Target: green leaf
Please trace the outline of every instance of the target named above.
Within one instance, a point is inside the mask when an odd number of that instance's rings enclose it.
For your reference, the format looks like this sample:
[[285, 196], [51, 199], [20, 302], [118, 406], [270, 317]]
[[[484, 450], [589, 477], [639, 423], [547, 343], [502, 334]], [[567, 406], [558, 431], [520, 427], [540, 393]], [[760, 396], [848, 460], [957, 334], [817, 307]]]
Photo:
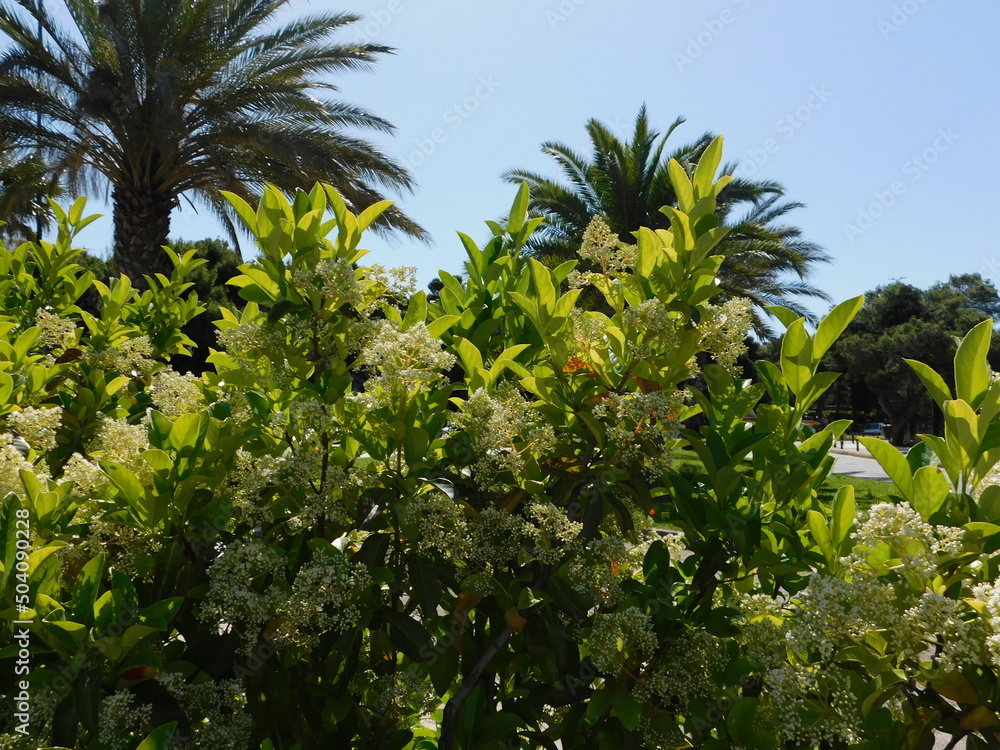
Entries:
[[848, 484], [841, 487], [835, 496], [832, 509], [832, 527], [831, 532], [834, 548], [838, 550], [849, 540], [850, 532], [854, 525], [856, 514], [855, 491], [854, 487]]
[[528, 186], [526, 182], [522, 182], [511, 208], [508, 219], [507, 230], [512, 234], [516, 234], [521, 231], [526, 220], [530, 196]]
[[695, 170], [693, 184], [697, 198], [705, 197], [711, 193], [715, 182], [715, 176], [721, 163], [725, 139], [721, 136], [717, 136], [704, 151]]
[[821, 513], [815, 510], [810, 510], [807, 515], [807, 520], [810, 532], [824, 556], [828, 562], [832, 561], [835, 557], [833, 539], [825, 518]]
[[692, 183], [684, 169], [676, 159], [671, 159], [668, 163], [668, 168], [670, 183], [674, 188], [680, 211], [690, 213], [695, 203], [694, 193]]
[[816, 363], [812, 350], [812, 342], [805, 328], [805, 318], [798, 318], [789, 327], [782, 341], [781, 354], [781, 371], [791, 391], [798, 397], [804, 392], [806, 384], [811, 380]]
[[943, 409], [943, 405], [945, 401], [951, 400], [952, 396], [949, 388], [942, 377], [931, 367], [921, 362], [910, 359], [903, 360], [912, 368], [936, 404]]
[[103, 554], [99, 554], [88, 562], [82, 569], [78, 575], [74, 586], [71, 606], [75, 619], [88, 625], [93, 624], [94, 608], [104, 571], [105, 559]]
[[172, 722], [163, 725], [154, 730], [147, 738], [140, 743], [136, 750], [169, 750], [173, 736], [177, 726], [177, 722]]
[[456, 337], [455, 342], [455, 350], [459, 357], [463, 368], [468, 376], [472, 376], [478, 368], [483, 368], [483, 360], [480, 351], [471, 342], [464, 338], [460, 337]]
[[840, 336], [857, 314], [863, 305], [865, 298], [861, 295], [838, 304], [818, 325], [814, 339], [813, 352], [816, 359], [819, 361]]
[[112, 482], [136, 513], [141, 522], [147, 523], [152, 519], [152, 515], [146, 502], [145, 489], [134, 474], [127, 468], [113, 461], [101, 461], [100, 465], [109, 476]]
[[786, 328], [790, 327], [793, 323], [801, 317], [801, 316], [789, 308], [781, 306], [765, 306], [765, 310], [778, 319]]
[[540, 311], [544, 310], [549, 315], [553, 314], [555, 310], [557, 297], [550, 270], [532, 257], [529, 261], [529, 266], [536, 294], [536, 300], [537, 306]]
[[200, 440], [208, 426], [207, 414], [203, 412], [182, 414], [173, 421], [173, 426], [167, 441], [167, 445], [179, 451], [187, 448], [194, 448]]
[[966, 401], [973, 409], [977, 409], [990, 385], [991, 369], [987, 360], [993, 328], [993, 320], [987, 319], [976, 326], [964, 337], [957, 350], [954, 361], [957, 398]]
[[974, 410], [965, 400], [956, 399], [945, 402], [944, 406], [945, 424], [945, 440], [951, 452], [959, 466], [959, 471], [966, 471], [973, 468], [979, 456], [982, 437], [978, 431], [979, 425], [978, 418]]
[[913, 476], [913, 495], [910, 501], [913, 508], [927, 521], [939, 510], [947, 499], [951, 489], [948, 479], [939, 467], [925, 466], [918, 469]]
[[912, 501], [913, 493], [913, 481], [910, 467], [904, 455], [896, 448], [885, 441], [869, 437], [859, 437], [860, 442], [865, 446], [894, 482], [902, 494], [908, 501]]
[[407, 330], [418, 323], [424, 323], [427, 315], [427, 296], [425, 292], [421, 290], [411, 298], [407, 307], [406, 315], [403, 317], [402, 329]]
[[749, 738], [757, 708], [757, 699], [752, 697], [743, 697], [736, 700], [726, 717], [726, 728], [731, 737], [737, 744], [744, 745]]
[[427, 330], [432, 337], [440, 339], [443, 335], [446, 332], [462, 318], [457, 315], [444, 315], [437, 318], [426, 325]]
[[434, 651], [430, 636], [422, 625], [406, 615], [384, 607], [382, 611], [383, 616], [390, 626], [390, 636], [395, 644], [408, 658], [421, 663], [430, 661]]

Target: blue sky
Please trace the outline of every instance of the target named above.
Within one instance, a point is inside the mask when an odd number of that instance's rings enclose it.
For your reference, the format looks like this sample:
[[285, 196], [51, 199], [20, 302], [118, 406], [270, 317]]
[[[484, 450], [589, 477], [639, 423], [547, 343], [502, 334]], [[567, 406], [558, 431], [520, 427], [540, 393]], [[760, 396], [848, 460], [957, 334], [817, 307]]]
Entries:
[[[836, 3], [804, 3], [787, 0], [631, 0], [506, 0], [501, 3], [461, 3], [438, 0], [378, 0], [331, 5], [325, 0], [293, 0], [292, 11], [349, 10], [366, 18], [343, 38], [375, 40], [398, 49], [372, 72], [338, 77], [344, 99], [364, 106], [397, 125], [396, 136], [372, 139], [409, 165], [418, 185], [415, 194], [401, 196], [401, 207], [434, 235], [431, 246], [371, 237], [372, 262], [417, 266], [424, 285], [442, 268], [457, 272], [464, 258], [456, 230], [483, 237], [483, 220], [497, 218], [510, 204], [515, 190], [498, 176], [515, 166], [555, 175], [554, 165], [538, 150], [542, 141], [557, 140], [586, 151], [585, 121], [595, 116], [627, 137], [639, 107], [646, 102], [653, 124], [665, 130], [678, 115], [688, 118], [671, 139], [680, 145], [708, 129], [726, 136], [726, 158], [739, 160], [745, 173], [784, 183], [788, 198], [808, 204], [788, 217], [831, 254], [834, 263], [818, 269], [811, 281], [838, 301], [898, 278], [923, 287], [957, 273], [978, 272], [1000, 284], [1000, 249], [984, 219], [997, 212], [998, 194], [994, 174], [1000, 163], [1000, 100], [995, 86], [1000, 69], [1000, 4], [985, 0], [842, 0]], [[185, 208], [174, 217], [173, 235], [190, 240], [221, 233], [208, 214]], [[101, 250], [110, 243], [109, 216], [80, 238], [85, 245]]]

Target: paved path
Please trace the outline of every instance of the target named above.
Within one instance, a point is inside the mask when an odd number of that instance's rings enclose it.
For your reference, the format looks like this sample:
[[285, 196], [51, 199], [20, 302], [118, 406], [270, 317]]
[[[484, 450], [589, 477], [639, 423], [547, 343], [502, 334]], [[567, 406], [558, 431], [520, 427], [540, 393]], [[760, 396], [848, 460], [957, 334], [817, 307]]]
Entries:
[[883, 481], [890, 481], [889, 477], [876, 460], [872, 458], [834, 452], [835, 464], [832, 473], [867, 479], [871, 479]]

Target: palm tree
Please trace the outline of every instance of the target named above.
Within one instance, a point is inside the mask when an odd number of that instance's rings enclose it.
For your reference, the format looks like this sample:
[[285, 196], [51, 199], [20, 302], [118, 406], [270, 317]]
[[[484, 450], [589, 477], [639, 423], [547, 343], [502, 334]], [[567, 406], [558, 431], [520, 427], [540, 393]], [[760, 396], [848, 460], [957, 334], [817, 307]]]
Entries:
[[[114, 258], [118, 269], [141, 282], [141, 274], [163, 269], [168, 260], [160, 248], [167, 241], [172, 210], [191, 195], [205, 204], [233, 231], [228, 205], [218, 191], [228, 190], [252, 200], [266, 181], [288, 190], [322, 180], [335, 185], [355, 212], [381, 199], [380, 189], [412, 189], [412, 179], [404, 167], [347, 129], [392, 132], [390, 123], [357, 106], [330, 97], [337, 88], [320, 77], [327, 73], [370, 68], [378, 56], [393, 51], [379, 44], [335, 44], [331, 37], [359, 17], [343, 13], [316, 14], [276, 25], [276, 15], [290, 0], [63, 0], [74, 28], [60, 29], [50, 11], [52, 0], [0, 0], [0, 29], [11, 42], [0, 56], [0, 132], [7, 132], [23, 146], [39, 148], [55, 174], [67, 176], [71, 188], [110, 185], [114, 217]], [[380, 228], [426, 238], [425, 231], [397, 209], [384, 214]]]
[[45, 200], [60, 196], [61, 190], [37, 152], [26, 151], [12, 146], [9, 137], [0, 133], [0, 221], [4, 222], [0, 230], [0, 238], [15, 243], [26, 240], [35, 240], [43, 229], [50, 224], [51, 212]]
[[[563, 260], [575, 257], [585, 230], [593, 218], [601, 215], [622, 241], [632, 241], [632, 234], [642, 226], [666, 229], [670, 220], [658, 210], [665, 205], [676, 206], [676, 198], [669, 179], [667, 165], [674, 158], [690, 171], [715, 136], [710, 133], [666, 153], [667, 140], [684, 120], [679, 117], [662, 136], [650, 128], [645, 105], [638, 114], [631, 139], [622, 143], [607, 125], [592, 119], [586, 126], [593, 150], [589, 160], [562, 143], [545, 142], [541, 150], [556, 161], [565, 182], [558, 182], [537, 173], [512, 169], [502, 176], [510, 183], [528, 182], [531, 192], [531, 210], [547, 219], [529, 244], [528, 251], [540, 259]], [[803, 296], [827, 300], [828, 296], [805, 281], [816, 263], [829, 262], [829, 256], [819, 246], [802, 238], [801, 229], [779, 223], [786, 213], [804, 204], [783, 200], [784, 190], [780, 183], [737, 178], [719, 195], [718, 216], [731, 231], [718, 248], [727, 257], [720, 271], [720, 284], [727, 295], [748, 297], [758, 309], [755, 329], [764, 335], [770, 332], [760, 308], [778, 303], [809, 317], [814, 317], [793, 298]], [[736, 164], [725, 164], [722, 171], [733, 175]]]

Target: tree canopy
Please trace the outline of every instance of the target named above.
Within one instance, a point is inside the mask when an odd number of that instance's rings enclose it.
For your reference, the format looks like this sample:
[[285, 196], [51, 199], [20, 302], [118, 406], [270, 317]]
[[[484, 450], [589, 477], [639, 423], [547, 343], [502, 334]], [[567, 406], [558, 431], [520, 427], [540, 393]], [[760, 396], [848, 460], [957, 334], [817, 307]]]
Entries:
[[[23, 149], [39, 149], [51, 174], [65, 176], [73, 188], [109, 184], [114, 206], [116, 266], [140, 283], [144, 273], [170, 270], [161, 248], [168, 239], [171, 213], [181, 199], [201, 201], [232, 229], [231, 212], [220, 191], [226, 190], [251, 200], [267, 182], [289, 191], [320, 179], [337, 186], [349, 206], [359, 211], [382, 199], [382, 190], [411, 189], [413, 180], [402, 165], [351, 131], [392, 132], [392, 124], [366, 110], [334, 97], [328, 74], [367, 69], [392, 49], [376, 43], [342, 44], [334, 37], [359, 16], [326, 12], [295, 18], [280, 15], [289, 0], [63, 0], [72, 24], [66, 28], [56, 22], [51, 3], [34, 0], [4, 0], [0, 5], [0, 30], [9, 42], [0, 57], [0, 127]], [[379, 228], [425, 237], [424, 230], [395, 207], [381, 214]]]
[[[997, 318], [1000, 313], [1000, 297], [993, 283], [977, 274], [964, 274], [936, 284], [925, 290], [900, 282], [878, 287], [866, 295], [867, 303], [830, 352], [829, 368], [844, 372], [840, 393], [848, 397], [859, 412], [873, 411], [884, 416], [891, 425], [890, 439], [897, 443], [913, 439], [915, 429], [922, 421], [930, 430], [940, 424], [935, 407], [925, 394], [920, 380], [904, 360], [915, 359], [926, 363], [942, 374], [947, 383], [954, 384], [953, 357], [955, 353], [955, 338], [987, 318]], [[994, 366], [1000, 367], [1000, 351], [995, 346], [990, 355]]]

